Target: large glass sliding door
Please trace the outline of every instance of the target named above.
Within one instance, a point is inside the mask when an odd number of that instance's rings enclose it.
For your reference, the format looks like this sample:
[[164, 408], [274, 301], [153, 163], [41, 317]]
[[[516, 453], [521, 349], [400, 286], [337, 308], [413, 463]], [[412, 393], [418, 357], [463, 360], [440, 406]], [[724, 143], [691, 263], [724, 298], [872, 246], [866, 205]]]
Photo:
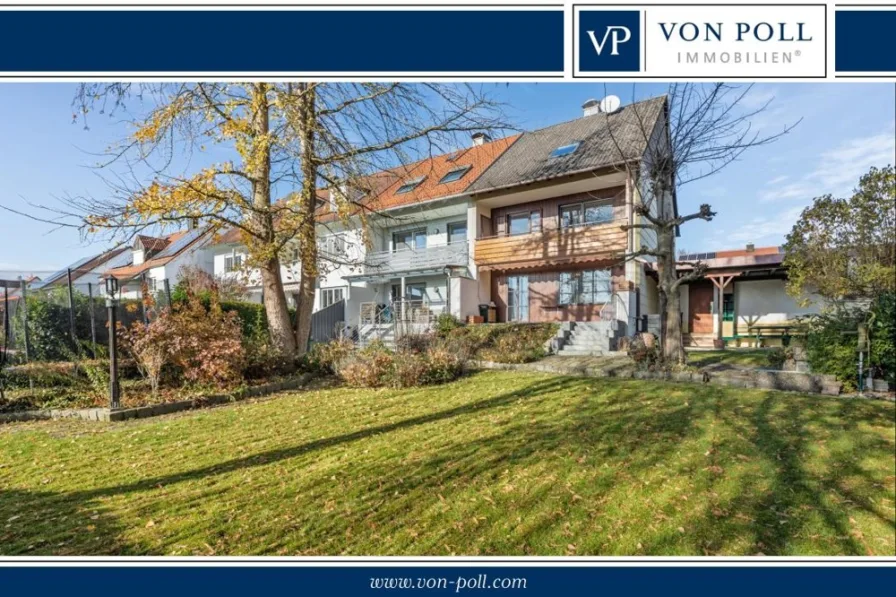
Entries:
[[508, 321], [526, 322], [529, 321], [529, 283], [528, 276], [508, 276], [507, 280], [508, 294], [508, 302], [507, 317]]

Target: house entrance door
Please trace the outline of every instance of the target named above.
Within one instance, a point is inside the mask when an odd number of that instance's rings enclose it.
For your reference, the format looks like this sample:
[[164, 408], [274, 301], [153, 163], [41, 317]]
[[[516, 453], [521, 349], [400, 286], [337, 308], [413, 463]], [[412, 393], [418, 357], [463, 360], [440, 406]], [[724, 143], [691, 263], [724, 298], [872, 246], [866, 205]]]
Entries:
[[706, 281], [689, 284], [689, 333], [694, 334], [712, 334], [713, 330], [712, 303], [713, 299], [714, 288], [711, 282]]

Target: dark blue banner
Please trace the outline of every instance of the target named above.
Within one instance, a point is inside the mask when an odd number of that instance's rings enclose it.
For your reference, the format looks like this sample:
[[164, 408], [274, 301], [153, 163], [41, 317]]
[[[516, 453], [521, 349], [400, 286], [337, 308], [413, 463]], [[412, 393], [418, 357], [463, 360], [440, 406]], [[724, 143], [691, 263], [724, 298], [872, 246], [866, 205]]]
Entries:
[[337, 72], [346, 73], [552, 72], [563, 74], [563, 9], [515, 10], [321, 10], [192, 10], [0, 11], [0, 72], [101, 72], [146, 73], [150, 72], [267, 73]]
[[538, 596], [581, 595], [691, 597], [698, 595], [736, 597], [793, 597], [797, 595], [816, 597], [841, 597], [860, 591], [871, 594], [887, 594], [896, 582], [896, 568], [742, 567], [655, 567], [651, 568], [551, 567], [510, 566], [504, 567], [248, 567], [32, 568], [0, 568], [0, 586], [7, 595], [86, 597], [192, 597], [209, 596], [220, 597], [325, 595], [329, 596], [393, 594], [397, 592], [440, 594], [498, 593], [505, 595]]
[[835, 14], [835, 70], [840, 73], [851, 72], [874, 73], [896, 73], [896, 52], [893, 48], [896, 29], [896, 10], [837, 10]]

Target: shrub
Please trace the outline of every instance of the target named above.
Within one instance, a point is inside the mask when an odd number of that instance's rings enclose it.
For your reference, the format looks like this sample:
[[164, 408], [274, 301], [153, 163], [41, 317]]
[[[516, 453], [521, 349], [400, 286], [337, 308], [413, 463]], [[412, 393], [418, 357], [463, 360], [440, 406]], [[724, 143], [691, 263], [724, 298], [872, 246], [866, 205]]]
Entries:
[[163, 311], [147, 325], [135, 321], [130, 328], [120, 327], [124, 349], [131, 354], [141, 371], [150, 381], [153, 394], [157, 394], [164, 366], [169, 364], [177, 368], [179, 374], [189, 382], [207, 384], [224, 385], [239, 378], [244, 355], [241, 341], [239, 320], [235, 313], [225, 313], [218, 302], [213, 297], [207, 309], [198, 295], [189, 295], [187, 300]]
[[461, 340], [465, 342], [471, 357], [505, 363], [521, 363], [535, 361], [547, 355], [544, 345], [556, 332], [558, 325], [551, 323], [542, 324], [490, 324], [462, 326], [452, 331], [448, 337], [454, 340]]
[[433, 341], [433, 335], [426, 333], [407, 333], [399, 335], [396, 341], [396, 349], [400, 352], [422, 353], [427, 351]]
[[[656, 337], [652, 334], [646, 332], [632, 337], [629, 343], [628, 355], [639, 368], [649, 370], [655, 367], [658, 357], [658, 350]], [[645, 336], [653, 337], [652, 343], [649, 338], [645, 339]]]
[[171, 292], [172, 302], [185, 302], [190, 295], [198, 296], [203, 302], [208, 303], [214, 295], [219, 301], [243, 301], [247, 294], [247, 288], [235, 277], [216, 277], [197, 266], [182, 266], [178, 272], [178, 283]]
[[430, 343], [427, 350], [421, 351], [402, 350], [392, 351], [379, 342], [375, 342], [363, 349], [347, 355], [337, 361], [335, 368], [340, 377], [349, 385], [355, 387], [387, 387], [406, 388], [452, 381], [462, 374], [468, 358], [468, 353], [463, 343], [453, 339], [446, 339]]
[[436, 323], [436, 331], [438, 336], [442, 337], [446, 337], [454, 330], [462, 326], [462, 323], [454, 316], [448, 313], [443, 313], [438, 316]]
[[395, 361], [395, 354], [379, 341], [375, 341], [366, 347], [349, 355], [336, 363], [336, 370], [339, 375], [348, 385], [356, 387], [378, 387], [387, 385], [391, 382]]
[[130, 354], [136, 363], [142, 375], [149, 380], [153, 396], [157, 395], [161, 379], [162, 369], [169, 360], [169, 354], [171, 350], [172, 330], [170, 319], [167, 312], [147, 325], [135, 321], [129, 329], [121, 325], [117, 331], [121, 338], [122, 349]]
[[346, 338], [340, 338], [324, 343], [313, 343], [310, 350], [303, 355], [301, 365], [306, 370], [315, 373], [336, 373], [336, 367], [338, 363], [349, 356], [355, 347], [352, 341]]
[[384, 380], [394, 387], [399, 388], [405, 388], [423, 385], [429, 382], [430, 366], [425, 354], [419, 353], [414, 353], [404, 352], [395, 357], [390, 380]]
[[787, 354], [784, 348], [777, 347], [770, 350], [766, 353], [766, 357], [769, 367], [773, 369], [781, 369], [787, 359]]
[[844, 390], [856, 390], [857, 374], [857, 337], [855, 333], [861, 321], [867, 324], [870, 340], [870, 352], [866, 354], [866, 365], [876, 377], [883, 377], [892, 383], [896, 382], [896, 350], [894, 334], [896, 330], [896, 298], [891, 292], [880, 295], [868, 308], [859, 308], [836, 305], [825, 312], [809, 318], [806, 345], [807, 357], [813, 372], [833, 375], [844, 384]]
[[454, 380], [462, 374], [469, 358], [469, 350], [467, 344], [445, 340], [433, 346], [426, 355], [426, 370], [422, 381], [426, 384], [433, 384], [444, 383]]
[[166, 313], [172, 327], [170, 353], [172, 363], [180, 369], [186, 380], [193, 382], [225, 385], [239, 378], [244, 356], [241, 340], [240, 323], [238, 316], [232, 312], [225, 312], [217, 301], [213, 297], [208, 309], [195, 297], [188, 297], [187, 301]]

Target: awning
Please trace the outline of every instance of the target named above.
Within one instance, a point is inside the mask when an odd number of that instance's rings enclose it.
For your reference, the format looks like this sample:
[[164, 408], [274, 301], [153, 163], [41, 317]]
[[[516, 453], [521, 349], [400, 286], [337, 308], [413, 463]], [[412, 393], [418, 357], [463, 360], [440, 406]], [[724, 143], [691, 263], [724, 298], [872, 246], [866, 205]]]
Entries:
[[606, 266], [622, 265], [623, 262], [618, 258], [612, 259], [599, 256], [581, 256], [558, 260], [541, 259], [515, 262], [494, 264], [486, 264], [477, 266], [480, 271], [505, 271], [534, 270], [541, 269], [554, 270], [559, 267], [570, 265], [595, 264], [600, 264]]

